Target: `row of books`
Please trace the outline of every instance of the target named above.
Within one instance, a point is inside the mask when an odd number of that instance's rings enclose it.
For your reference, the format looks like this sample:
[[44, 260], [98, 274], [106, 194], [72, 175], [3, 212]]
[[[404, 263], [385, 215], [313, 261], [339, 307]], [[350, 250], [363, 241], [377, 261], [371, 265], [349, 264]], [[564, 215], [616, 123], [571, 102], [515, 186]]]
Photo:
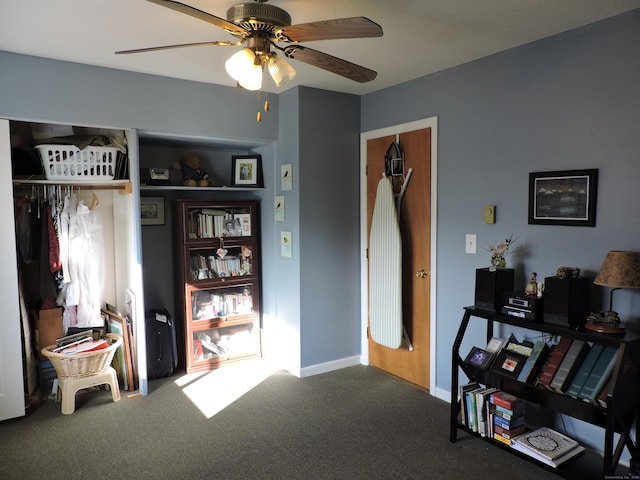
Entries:
[[224, 293], [210, 293], [207, 291], [200, 291], [192, 292], [192, 315], [194, 319], [202, 320], [233, 315], [248, 314], [253, 311], [253, 300], [250, 288], [243, 288], [243, 291]]
[[461, 423], [472, 431], [484, 437], [490, 438], [517, 450], [553, 467], [557, 467], [568, 460], [586, 451], [577, 441], [547, 427], [542, 427], [529, 431], [525, 431], [525, 403], [520, 398], [496, 388], [485, 387], [474, 381], [460, 387]]
[[252, 271], [251, 258], [239, 256], [226, 256], [222, 258], [212, 255], [191, 254], [190, 258], [192, 279], [205, 279], [223, 277], [251, 275]]
[[484, 349], [473, 347], [465, 361], [480, 368], [487, 368], [499, 373], [550, 391], [606, 407], [606, 399], [608, 387], [616, 363], [618, 348], [597, 343], [591, 344], [583, 340], [561, 337], [556, 344], [549, 345], [543, 340], [532, 342], [519, 342], [513, 335], [506, 341], [493, 337]]
[[251, 236], [251, 218], [249, 213], [238, 213], [234, 214], [221, 210], [203, 208], [189, 211], [189, 214], [187, 218], [188, 224], [187, 226], [190, 238], [209, 238], [231, 236]]

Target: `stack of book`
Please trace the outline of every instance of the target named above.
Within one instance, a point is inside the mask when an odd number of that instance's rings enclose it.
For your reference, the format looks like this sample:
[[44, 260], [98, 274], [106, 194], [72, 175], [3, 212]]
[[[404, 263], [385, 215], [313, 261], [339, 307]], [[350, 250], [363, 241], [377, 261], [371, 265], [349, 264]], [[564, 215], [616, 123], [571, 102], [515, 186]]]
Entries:
[[489, 422], [492, 426], [492, 437], [496, 440], [501, 442], [507, 445], [511, 445], [511, 440], [525, 432], [524, 417], [524, 403], [520, 398], [503, 391], [499, 391], [490, 394], [489, 418]]
[[108, 347], [107, 341], [103, 339], [96, 340], [94, 341], [92, 330], [88, 330], [56, 339], [56, 348], [52, 350], [55, 353], [59, 353], [68, 354], [89, 352], [104, 349]]
[[516, 437], [511, 442], [511, 447], [545, 464], [556, 468], [560, 465], [584, 452], [586, 449], [573, 439], [566, 436], [547, 427], [543, 427], [527, 432]]

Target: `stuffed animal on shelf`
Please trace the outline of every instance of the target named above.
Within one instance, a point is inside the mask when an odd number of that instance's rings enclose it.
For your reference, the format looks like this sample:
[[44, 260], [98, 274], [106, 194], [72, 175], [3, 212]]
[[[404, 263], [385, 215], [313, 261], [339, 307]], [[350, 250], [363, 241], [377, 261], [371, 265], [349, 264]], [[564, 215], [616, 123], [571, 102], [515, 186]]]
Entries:
[[185, 186], [193, 186], [206, 187], [215, 185], [215, 181], [208, 173], [205, 169], [201, 168], [201, 160], [199, 156], [194, 154], [189, 154], [182, 157], [179, 162], [174, 162], [172, 168], [182, 172], [183, 179], [182, 184]]

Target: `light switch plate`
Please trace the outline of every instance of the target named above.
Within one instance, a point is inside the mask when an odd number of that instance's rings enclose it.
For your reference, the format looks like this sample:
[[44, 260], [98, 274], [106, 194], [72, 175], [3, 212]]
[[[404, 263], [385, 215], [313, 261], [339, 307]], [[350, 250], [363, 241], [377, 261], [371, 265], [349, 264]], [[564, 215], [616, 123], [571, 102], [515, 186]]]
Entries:
[[477, 252], [477, 235], [475, 234], [466, 234], [465, 239], [465, 253], [470, 254], [476, 254]]
[[487, 224], [494, 224], [495, 222], [495, 206], [485, 206], [484, 209], [484, 223]]

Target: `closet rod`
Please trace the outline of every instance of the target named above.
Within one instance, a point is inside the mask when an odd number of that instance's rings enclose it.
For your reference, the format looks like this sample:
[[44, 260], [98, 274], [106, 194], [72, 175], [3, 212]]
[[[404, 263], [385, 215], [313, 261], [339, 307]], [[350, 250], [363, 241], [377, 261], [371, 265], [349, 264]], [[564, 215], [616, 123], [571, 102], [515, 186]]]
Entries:
[[13, 180], [13, 185], [59, 185], [65, 187], [70, 187], [79, 190], [121, 190], [121, 193], [132, 193], [132, 183], [129, 181], [123, 181], [119, 183], [67, 183], [51, 181], [35, 180]]

